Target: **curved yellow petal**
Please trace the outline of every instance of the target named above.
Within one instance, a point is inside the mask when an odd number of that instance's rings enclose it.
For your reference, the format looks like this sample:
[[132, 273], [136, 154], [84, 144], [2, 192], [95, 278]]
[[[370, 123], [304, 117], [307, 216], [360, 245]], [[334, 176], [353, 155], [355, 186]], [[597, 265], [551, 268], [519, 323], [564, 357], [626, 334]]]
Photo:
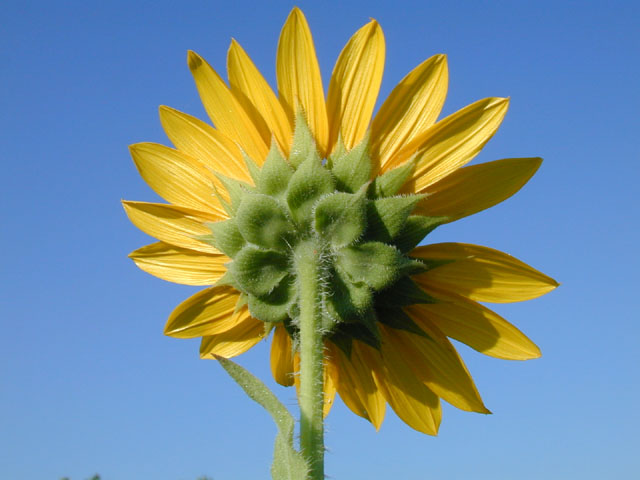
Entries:
[[163, 145], [151, 143], [140, 143], [129, 146], [131, 155], [140, 174], [151, 188], [164, 199], [173, 204], [203, 211], [223, 211], [213, 189], [213, 174], [194, 158]]
[[276, 65], [277, 83], [281, 101], [291, 124], [294, 125], [294, 118], [297, 108], [301, 107], [305, 113], [310, 128], [315, 138], [318, 149], [323, 157], [327, 155], [328, 141], [328, 125], [325, 101], [321, 75], [310, 30], [303, 14], [296, 6], [291, 12], [281, 32], [278, 45]]
[[340, 353], [336, 347], [331, 346], [328, 350], [330, 356], [330, 360], [335, 366], [335, 375], [334, 382], [336, 385], [338, 393], [345, 404], [352, 412], [361, 417], [370, 420], [367, 409], [360, 399], [354, 386], [354, 383], [349, 370], [343, 366], [343, 362], [340, 358]]
[[410, 183], [410, 191], [421, 192], [429, 186], [443, 178], [472, 160], [495, 133], [500, 125], [507, 111], [509, 100], [505, 98], [488, 98], [476, 102], [445, 118], [427, 130], [412, 142], [390, 162], [386, 164], [387, 169], [396, 166], [417, 151], [417, 164]]
[[334, 376], [332, 372], [335, 368], [330, 362], [326, 362], [324, 366], [323, 375], [324, 380], [323, 387], [324, 398], [323, 411], [323, 417], [327, 417], [330, 412], [335, 400], [336, 389], [336, 385], [334, 381]]
[[[421, 137], [425, 130], [432, 126], [440, 113], [446, 97], [448, 85], [448, 73], [446, 56], [440, 54], [429, 58], [410, 72], [393, 90], [376, 115], [371, 126], [371, 154], [374, 162], [384, 171], [402, 163], [408, 156], [398, 159], [394, 158], [401, 149], [416, 139]], [[393, 159], [393, 165], [389, 164]]]
[[135, 226], [147, 234], [171, 245], [200, 252], [212, 254], [220, 254], [219, 250], [196, 238], [212, 234], [211, 230], [204, 225], [205, 222], [214, 222], [226, 219], [226, 216], [213, 214], [170, 205], [142, 202], [123, 201], [123, 206], [128, 217]]
[[227, 66], [230, 86], [233, 93], [247, 111], [250, 112], [255, 124], [260, 130], [263, 138], [275, 137], [282, 152], [288, 157], [293, 133], [291, 124], [285, 113], [283, 108], [273, 91], [247, 54], [236, 41], [232, 40], [228, 53]]
[[338, 371], [336, 386], [340, 396], [348, 407], [356, 414], [370, 421], [378, 431], [384, 419], [386, 404], [383, 394], [377, 387], [370, 367], [362, 359], [358, 351], [352, 351], [350, 359], [339, 348], [329, 342], [329, 354]]
[[246, 112], [221, 78], [205, 60], [193, 51], [188, 51], [188, 64], [194, 79], [204, 107], [215, 126], [222, 133], [238, 144], [258, 165], [262, 164], [268, 152], [268, 145], [270, 141], [270, 137], [263, 138], [250, 115]]
[[169, 336], [180, 338], [192, 338], [216, 334], [230, 330], [243, 321], [242, 315], [234, 310], [241, 293], [231, 287], [226, 285], [212, 287], [201, 291], [184, 301], [173, 310], [165, 326], [164, 333]]
[[516, 193], [534, 175], [543, 160], [539, 158], [513, 158], [494, 161], [459, 169], [435, 183], [428, 186], [421, 192], [429, 195], [414, 209], [414, 214], [446, 217], [449, 222], [471, 215], [496, 205]]
[[486, 355], [507, 360], [526, 360], [540, 357], [541, 353], [538, 347], [518, 329], [494, 312], [480, 304], [453, 294], [431, 289], [426, 293], [443, 301], [430, 304], [417, 304], [410, 307], [411, 317], [420, 326], [427, 330], [434, 325], [445, 335], [455, 339]]
[[216, 255], [206, 254], [172, 246], [163, 242], [158, 242], [141, 248], [132, 252], [129, 256], [139, 268], [146, 272], [165, 280], [186, 285], [213, 285], [226, 271], [225, 263], [229, 262], [230, 258], [221, 254]]
[[385, 43], [382, 30], [376, 20], [372, 20], [355, 33], [343, 49], [337, 61], [332, 74], [327, 97], [327, 105], [329, 124], [329, 151], [334, 147], [340, 133], [346, 149], [350, 150], [362, 140], [368, 128], [379, 90], [383, 74], [385, 55]]
[[487, 247], [458, 243], [441, 243], [418, 247], [409, 253], [413, 257], [427, 260], [444, 261], [438, 266], [413, 277], [414, 281], [424, 289], [435, 288], [458, 294], [473, 300], [498, 303], [507, 303], [533, 299], [551, 291], [559, 285], [556, 281], [513, 257], [507, 254]]
[[[380, 326], [383, 345], [383, 358], [402, 358], [418, 378], [438, 396], [459, 409], [483, 413], [491, 413], [485, 407], [472, 379], [463, 362], [447, 338], [435, 327], [424, 322], [420, 325], [427, 336], [422, 336], [403, 330], [399, 330], [384, 326]], [[414, 318], [415, 313], [410, 306], [404, 309], [410, 317]]]
[[286, 386], [292, 386], [294, 383], [294, 375], [293, 356], [291, 340], [283, 325], [279, 323], [274, 330], [274, 334], [271, 346], [270, 358], [271, 370], [275, 381], [281, 385]]
[[[335, 380], [337, 373], [336, 369], [330, 360], [325, 360], [323, 372], [323, 387], [324, 397], [323, 414], [325, 418], [328, 415], [333, 405], [336, 391]], [[300, 392], [300, 354], [296, 351], [293, 356], [293, 377], [297, 395], [299, 398]]]
[[234, 141], [218, 131], [210, 125], [192, 116], [166, 106], [160, 106], [159, 112], [162, 125], [168, 137], [177, 149], [200, 161], [212, 171], [233, 178], [252, 183], [251, 177], [243, 158], [241, 151]]
[[377, 385], [394, 411], [406, 424], [420, 432], [432, 435], [437, 435], [441, 419], [441, 407], [439, 397], [434, 393], [417, 378], [403, 359], [392, 349], [386, 349], [382, 345], [382, 354], [370, 347], [354, 340], [353, 347], [371, 368]]
[[248, 308], [245, 306], [236, 313], [237, 319], [237, 324], [233, 327], [220, 333], [202, 338], [200, 349], [200, 357], [203, 358], [213, 359], [218, 356], [220, 357], [229, 358], [242, 354], [257, 344], [264, 336], [265, 332], [264, 323], [250, 316]]

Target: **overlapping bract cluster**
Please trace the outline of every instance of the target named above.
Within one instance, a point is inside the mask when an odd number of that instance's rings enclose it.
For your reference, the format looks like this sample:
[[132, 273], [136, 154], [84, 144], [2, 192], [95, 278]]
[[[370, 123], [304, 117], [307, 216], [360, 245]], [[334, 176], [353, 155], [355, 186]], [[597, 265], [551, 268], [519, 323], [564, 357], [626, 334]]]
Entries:
[[424, 195], [412, 194], [396, 195], [415, 168], [411, 161], [370, 181], [372, 169], [368, 137], [348, 152], [339, 140], [339, 146], [326, 160], [321, 158], [302, 112], [297, 115], [291, 155], [286, 160], [274, 142], [261, 169], [247, 156], [246, 161], [255, 185], [220, 176], [230, 198], [229, 202], [221, 199], [230, 219], [209, 224], [212, 234], [202, 238], [231, 258], [227, 274], [219, 283], [229, 284], [243, 293], [251, 315], [267, 323], [283, 322], [295, 341], [297, 334], [299, 283], [293, 260], [299, 246], [311, 244], [321, 260], [321, 298], [323, 334], [350, 354], [352, 339], [359, 339], [376, 348], [380, 346], [379, 321], [423, 335], [422, 331], [400, 308], [415, 303], [430, 303], [434, 301], [408, 277], [427, 270], [427, 264], [406, 254], [445, 218], [411, 214]]

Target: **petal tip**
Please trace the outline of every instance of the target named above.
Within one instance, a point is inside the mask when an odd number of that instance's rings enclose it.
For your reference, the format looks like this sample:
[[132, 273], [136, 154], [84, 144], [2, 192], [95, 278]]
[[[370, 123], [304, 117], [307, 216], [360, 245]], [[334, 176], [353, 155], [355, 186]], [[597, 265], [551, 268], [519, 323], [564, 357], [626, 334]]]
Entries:
[[232, 37], [229, 46], [228, 51], [228, 55], [235, 54], [237, 54], [237, 51], [241, 48], [240, 44], [236, 41], [236, 39]]
[[530, 355], [530, 357], [526, 359], [528, 360], [531, 359], [537, 359], [542, 357], [542, 353], [538, 346], [536, 345], [534, 345], [535, 348]]
[[198, 54], [191, 50], [188, 50], [187, 55], [187, 60], [188, 66], [191, 71], [194, 71], [198, 69], [203, 63], [203, 59]]

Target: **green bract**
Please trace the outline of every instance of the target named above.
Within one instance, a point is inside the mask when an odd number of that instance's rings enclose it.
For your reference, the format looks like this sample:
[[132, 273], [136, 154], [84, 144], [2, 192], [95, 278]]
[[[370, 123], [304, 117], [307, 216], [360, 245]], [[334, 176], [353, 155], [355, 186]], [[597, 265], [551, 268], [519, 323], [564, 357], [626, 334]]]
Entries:
[[322, 312], [322, 333], [349, 354], [353, 338], [359, 339], [377, 348], [380, 344], [378, 322], [425, 335], [401, 309], [409, 304], [434, 302], [408, 277], [429, 268], [423, 261], [411, 258], [406, 254], [445, 219], [411, 214], [424, 195], [401, 195], [397, 194], [414, 170], [413, 160], [372, 180], [368, 136], [358, 145], [347, 152], [340, 140], [332, 155], [325, 161], [319, 155], [312, 136], [302, 115], [298, 113], [290, 157], [285, 159], [274, 143], [261, 169], [250, 158], [246, 159], [255, 187], [223, 176], [219, 178], [229, 192], [230, 201], [224, 204], [231, 219], [209, 225], [213, 235], [201, 238], [232, 258], [223, 281], [232, 285], [244, 294], [252, 316], [270, 324], [282, 321], [290, 335], [297, 340], [299, 328], [301, 272], [296, 268], [295, 259], [312, 252], [319, 257], [320, 292], [317, 300]]

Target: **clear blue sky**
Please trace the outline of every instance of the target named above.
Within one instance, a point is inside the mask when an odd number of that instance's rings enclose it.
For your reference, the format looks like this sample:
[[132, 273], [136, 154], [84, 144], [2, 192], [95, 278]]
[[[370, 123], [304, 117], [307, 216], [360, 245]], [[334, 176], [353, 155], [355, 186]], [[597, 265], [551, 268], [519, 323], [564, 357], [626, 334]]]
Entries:
[[[0, 478], [13, 480], [84, 479], [98, 471], [104, 479], [193, 480], [204, 473], [218, 480], [267, 478], [275, 429], [269, 417], [243, 395], [215, 362], [198, 360], [198, 342], [166, 338], [161, 334], [168, 312], [196, 289], [165, 282], [139, 271], [125, 255], [151, 240], [126, 221], [119, 199], [154, 201], [156, 197], [137, 175], [126, 146], [139, 141], [167, 142], [157, 117], [157, 105], [164, 104], [206, 118], [185, 62], [187, 49], [196, 50], [223, 74], [229, 40], [236, 37], [273, 85], [276, 44], [281, 27], [293, 2], [144, 1], [76, 2], [5, 1], [0, 8], [0, 124], [2, 265], [0, 269]], [[504, 204], [436, 231], [429, 240], [477, 243], [509, 252], [559, 280], [563, 286], [539, 300], [495, 308], [541, 345], [543, 358], [523, 363], [494, 360], [461, 346], [460, 350], [493, 416], [470, 414], [445, 406], [439, 438], [416, 434], [390, 411], [380, 433], [338, 403], [327, 420], [327, 472], [333, 479], [446, 479], [507, 480], [632, 478], [639, 471], [638, 448], [640, 379], [638, 293], [640, 268], [638, 214], [640, 75], [640, 3], [630, 1], [492, 1], [331, 2], [297, 1], [309, 20], [326, 83], [337, 55], [351, 34], [371, 17], [380, 21], [387, 40], [387, 59], [381, 98], [416, 64], [435, 53], [448, 53], [451, 83], [444, 114], [487, 96], [510, 96], [513, 102], [501, 129], [477, 159], [478, 163], [513, 156], [542, 156], [546, 161], [526, 188]], [[239, 361], [273, 386], [268, 366], [268, 346], [262, 343]], [[295, 408], [294, 391], [273, 387], [285, 404]]]

